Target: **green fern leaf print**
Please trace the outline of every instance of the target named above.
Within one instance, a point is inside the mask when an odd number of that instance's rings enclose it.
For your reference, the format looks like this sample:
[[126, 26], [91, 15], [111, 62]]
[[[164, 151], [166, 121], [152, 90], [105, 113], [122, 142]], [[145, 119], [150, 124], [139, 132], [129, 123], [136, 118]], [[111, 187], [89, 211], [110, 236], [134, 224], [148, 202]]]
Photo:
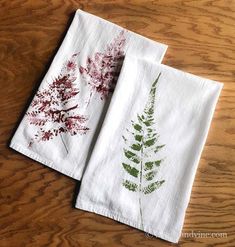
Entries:
[[131, 180], [127, 179], [123, 179], [122, 185], [129, 191], [138, 193], [140, 218], [140, 226], [142, 230], [144, 227], [143, 223], [142, 206], [142, 196], [150, 194], [160, 188], [165, 181], [166, 180], [156, 180], [157, 173], [163, 160], [156, 157], [158, 151], [165, 146], [158, 143], [159, 135], [156, 131], [156, 124], [154, 115], [155, 105], [155, 99], [157, 87], [157, 83], [159, 80], [161, 73], [160, 73], [157, 78], [152, 85], [151, 88], [148, 99], [142, 114], [137, 114], [137, 121], [131, 121], [131, 130], [127, 129], [127, 134], [130, 135], [129, 141], [126, 136], [122, 136], [125, 144], [125, 148], [123, 148], [124, 156], [126, 161], [121, 164], [125, 172], [127, 173]]

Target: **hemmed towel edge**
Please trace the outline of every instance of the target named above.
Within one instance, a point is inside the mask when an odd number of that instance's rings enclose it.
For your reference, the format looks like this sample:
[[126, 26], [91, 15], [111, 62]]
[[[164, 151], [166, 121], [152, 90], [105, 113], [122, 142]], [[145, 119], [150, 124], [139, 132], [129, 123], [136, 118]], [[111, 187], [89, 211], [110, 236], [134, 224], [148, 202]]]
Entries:
[[58, 172], [62, 173], [62, 175], [65, 175], [76, 180], [81, 180], [81, 177], [79, 177], [68, 171], [64, 169], [62, 169], [56, 166], [53, 161], [46, 159], [39, 155], [37, 153], [26, 148], [21, 145], [14, 142], [11, 142], [9, 146], [9, 147], [26, 156], [32, 159], [33, 160], [38, 162], [46, 166], [47, 166], [52, 169], [57, 171]]
[[[78, 201], [77, 201], [75, 206], [78, 210], [79, 209], [93, 213], [110, 218], [124, 224], [135, 228], [141, 231], [144, 231], [140, 229], [139, 229], [138, 225], [140, 225], [136, 222], [130, 221], [129, 219], [125, 218], [119, 214], [107, 209], [103, 207], [92, 206], [88, 203], [84, 203], [84, 199], [82, 202]], [[168, 241], [175, 244], [179, 242], [180, 237], [172, 237], [167, 234], [163, 232], [158, 232], [160, 231], [155, 232], [152, 228], [148, 228], [148, 230], [143, 232], [145, 232], [155, 236], [157, 238]]]
[[150, 42], [159, 44], [164, 50], [164, 51], [161, 58], [159, 62], [156, 62], [160, 64], [161, 64], [164, 57], [169, 46], [168, 44], [162, 43], [159, 41], [157, 41], [154, 39], [149, 38], [141, 34], [134, 31], [128, 29], [115, 23], [110, 20], [105, 19], [99, 16], [97, 16], [89, 12], [87, 12], [81, 9], [77, 9], [75, 14], [81, 12], [81, 13], [90, 15], [97, 18], [106, 23], [110, 23], [114, 26], [118, 28], [120, 28], [124, 30], [128, 31], [128, 32], [140, 37]]

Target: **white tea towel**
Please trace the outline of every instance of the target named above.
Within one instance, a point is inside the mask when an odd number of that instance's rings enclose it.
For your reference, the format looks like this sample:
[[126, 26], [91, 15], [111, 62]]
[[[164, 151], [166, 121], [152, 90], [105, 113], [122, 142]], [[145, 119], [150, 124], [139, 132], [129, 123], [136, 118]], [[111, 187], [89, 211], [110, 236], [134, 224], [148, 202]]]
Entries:
[[167, 46], [148, 39], [81, 10], [77, 10], [74, 19], [59, 50], [56, 55], [31, 104], [12, 140], [10, 146], [20, 152], [50, 167], [76, 179], [80, 179], [83, 173], [87, 160], [92, 149], [92, 145], [99, 131], [99, 127], [105, 114], [110, 96], [114, 89], [120, 70], [123, 60], [124, 55], [128, 53], [134, 56], [143, 57], [149, 60], [157, 62], [161, 62], [166, 50]]
[[89, 163], [83, 177], [79, 194], [77, 198], [76, 207], [85, 210], [106, 216], [139, 229], [166, 240], [177, 243], [182, 229], [185, 213], [189, 200], [192, 186], [200, 156], [203, 148], [215, 108], [222, 87], [221, 83], [205, 79], [162, 65], [150, 62], [146, 60], [126, 56], [116, 87], [99, 136], [96, 143]]

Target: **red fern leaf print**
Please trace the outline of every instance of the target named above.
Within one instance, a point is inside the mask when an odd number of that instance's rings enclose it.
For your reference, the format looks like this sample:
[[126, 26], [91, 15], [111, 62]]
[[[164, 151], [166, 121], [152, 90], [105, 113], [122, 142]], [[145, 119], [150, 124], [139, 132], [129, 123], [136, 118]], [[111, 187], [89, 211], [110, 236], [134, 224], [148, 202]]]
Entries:
[[[78, 134], [86, 134], [89, 128], [83, 125], [87, 122], [87, 117], [78, 114], [78, 104], [72, 103], [76, 100], [75, 96], [79, 93], [79, 91], [74, 82], [77, 79], [76, 74], [78, 67], [76, 61], [78, 54], [74, 54], [69, 60], [65, 62], [58, 77], [53, 80], [48, 86], [47, 88], [42, 89], [37, 92], [30, 106], [30, 110], [26, 114], [28, 120], [30, 124], [39, 127], [37, 132], [34, 137], [34, 140], [41, 141], [48, 141], [60, 135], [64, 145], [65, 145], [63, 138], [61, 134], [64, 133], [68, 133], [72, 136]], [[29, 146], [32, 146], [33, 140], [31, 138]]]
[[120, 72], [121, 66], [124, 56], [124, 48], [126, 43], [126, 39], [123, 31], [121, 31], [117, 37], [109, 44], [103, 52], [96, 52], [93, 57], [87, 57], [86, 67], [80, 66], [79, 69], [80, 72], [87, 81], [87, 83], [91, 86], [91, 90], [90, 97], [87, 104], [89, 104], [91, 96], [95, 92], [99, 93], [101, 99], [107, 98], [108, 95], [113, 92], [117, 81], [118, 76]]

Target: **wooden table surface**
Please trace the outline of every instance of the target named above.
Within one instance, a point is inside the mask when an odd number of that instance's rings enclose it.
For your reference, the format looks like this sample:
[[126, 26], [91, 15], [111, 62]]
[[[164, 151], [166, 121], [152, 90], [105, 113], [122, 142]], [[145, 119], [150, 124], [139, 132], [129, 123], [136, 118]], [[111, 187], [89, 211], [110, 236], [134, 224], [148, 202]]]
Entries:
[[[235, 246], [235, 118], [235, 0], [171, 0], [147, 1], [135, 0], [131, 1], [73, 0], [0, 0], [0, 57], [1, 61], [0, 72], [0, 168], [0, 247], [51, 246], [143, 246], [172, 246], [168, 242], [149, 236], [140, 231], [107, 218], [79, 210], [74, 208], [76, 181], [42, 165], [8, 148], [9, 141], [15, 129], [59, 46], [77, 8], [90, 12], [154, 40], [168, 44], [169, 47], [163, 63], [197, 75], [223, 82], [224, 86], [213, 120], [207, 141], [201, 158], [184, 224], [183, 233], [194, 233], [189, 236], [184, 235], [177, 246]], [[195, 236], [199, 233], [209, 233], [207, 237]], [[217, 238], [210, 233], [218, 233]]]

